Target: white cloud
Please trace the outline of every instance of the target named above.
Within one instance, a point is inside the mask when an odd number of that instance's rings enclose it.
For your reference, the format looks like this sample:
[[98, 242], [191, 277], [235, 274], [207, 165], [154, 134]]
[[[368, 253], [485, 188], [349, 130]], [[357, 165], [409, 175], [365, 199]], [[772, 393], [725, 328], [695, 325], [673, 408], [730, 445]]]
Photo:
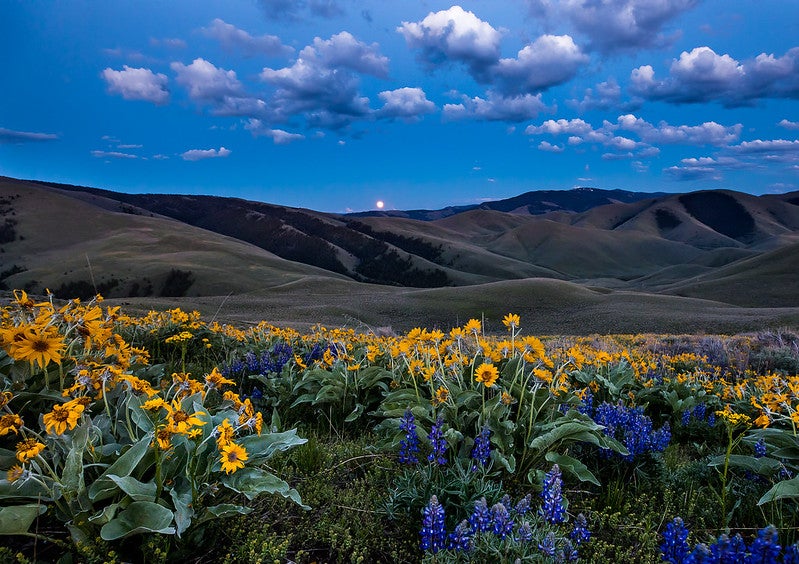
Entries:
[[49, 141], [58, 139], [58, 135], [49, 133], [33, 132], [18, 131], [5, 128], [0, 128], [0, 144], [7, 143], [40, 142], [45, 141]]
[[176, 82], [187, 89], [190, 97], [194, 100], [200, 102], [220, 101], [227, 97], [240, 97], [244, 91], [242, 84], [237, 78], [235, 71], [219, 68], [202, 58], [196, 58], [191, 64], [187, 66], [179, 62], [173, 62], [170, 66], [177, 76]]
[[668, 23], [698, 4], [700, 0], [526, 0], [531, 12], [534, 16], [547, 18], [553, 21], [569, 20], [579, 32], [590, 38], [591, 47], [606, 53], [622, 51], [637, 51], [643, 48], [661, 47], [671, 44], [679, 35], [679, 31], [668, 34], [663, 32]]
[[310, 126], [334, 129], [344, 127], [357, 120], [371, 117], [372, 111], [369, 106], [369, 99], [359, 94], [360, 79], [357, 73], [367, 73], [380, 77], [387, 76], [388, 59], [379, 54], [377, 44], [368, 45], [359, 41], [345, 31], [325, 40], [315, 38], [314, 43], [304, 48], [292, 66], [279, 69], [263, 68], [260, 79], [278, 87], [269, 104], [273, 119], [284, 121], [295, 115], [303, 115]]
[[536, 117], [539, 113], [551, 110], [541, 99], [541, 94], [534, 95], [528, 94], [512, 97], [505, 97], [493, 91], [489, 90], [486, 98], [462, 96], [462, 102], [455, 104], [444, 104], [443, 113], [445, 118], [454, 120], [461, 119], [472, 119], [490, 121], [505, 121], [518, 122], [527, 120]]
[[695, 126], [682, 125], [676, 126], [671, 125], [664, 121], [660, 121], [657, 126], [631, 114], [627, 114], [618, 117], [617, 122], [618, 128], [636, 133], [642, 140], [648, 143], [677, 144], [706, 145], [727, 145], [738, 140], [743, 126], [739, 124], [731, 126], [724, 126], [712, 121]]
[[631, 88], [633, 92], [650, 99], [658, 99], [676, 103], [695, 103], [717, 101], [727, 106], [737, 106], [750, 104], [761, 98], [796, 98], [799, 94], [799, 47], [791, 49], [780, 58], [763, 53], [752, 59], [740, 62], [727, 54], [719, 55], [709, 47], [703, 46], [681, 54], [670, 66], [669, 76], [662, 80], [656, 79], [653, 66], [645, 65], [634, 69], [631, 74]]
[[134, 68], [124, 65], [123, 70], [119, 71], [107, 68], [102, 71], [101, 76], [106, 82], [110, 93], [118, 94], [127, 100], [139, 100], [151, 102], [155, 104], [166, 104], [169, 99], [169, 92], [167, 88], [168, 79], [166, 75], [153, 73], [149, 68]]
[[90, 153], [93, 157], [98, 158], [130, 159], [137, 159], [139, 156], [127, 153], [112, 151], [93, 150]]
[[183, 160], [190, 161], [195, 161], [213, 158], [222, 158], [227, 157], [233, 152], [221, 146], [219, 149], [208, 149], [204, 150], [200, 149], [192, 149], [186, 151], [180, 155]]
[[291, 142], [305, 139], [305, 135], [290, 132], [280, 129], [275, 129], [267, 127], [260, 119], [250, 119], [244, 127], [251, 132], [253, 136], [261, 136], [270, 137], [275, 145], [282, 145], [291, 143]]
[[793, 130], [799, 130], [799, 122], [790, 121], [786, 119], [782, 119], [777, 125], [786, 129]]
[[563, 152], [565, 150], [563, 146], [554, 145], [546, 141], [541, 141], [537, 147], [539, 150], [548, 152], [559, 153]]
[[473, 75], [481, 76], [487, 68], [499, 59], [501, 33], [487, 22], [480, 19], [471, 11], [466, 11], [457, 4], [448, 9], [429, 14], [420, 22], [404, 22], [397, 29], [404, 37], [409, 47], [420, 50], [424, 60], [432, 65], [438, 65], [450, 61], [457, 61], [469, 66]]
[[293, 54], [294, 49], [283, 44], [278, 36], [268, 34], [255, 37], [243, 30], [216, 17], [207, 28], [202, 28], [201, 32], [206, 36], [217, 40], [224, 49], [229, 50], [239, 49], [246, 55], [251, 56], [258, 54], [273, 56]]
[[782, 139], [768, 140], [762, 140], [758, 139], [756, 140], [743, 142], [730, 148], [737, 153], [755, 154], [762, 153], [799, 153], [799, 140], [786, 140]]
[[527, 135], [541, 134], [545, 133], [555, 135], [563, 134], [584, 135], [593, 131], [593, 127], [588, 123], [581, 119], [569, 119], [547, 120], [539, 126], [529, 126], [524, 130]]
[[521, 49], [515, 58], [504, 58], [499, 60], [497, 64], [489, 69], [489, 73], [498, 89], [505, 94], [534, 93], [567, 81], [574, 77], [580, 67], [587, 63], [588, 57], [582, 52], [569, 35], [543, 35]]
[[568, 100], [567, 104], [581, 113], [592, 110], [609, 110], [614, 109], [622, 111], [633, 111], [639, 108], [641, 104], [639, 100], [633, 100], [622, 102], [622, 89], [614, 77], [611, 77], [606, 81], [598, 83], [594, 88], [586, 88], [583, 100]]
[[436, 110], [435, 104], [427, 99], [423, 89], [416, 87], [404, 87], [398, 89], [380, 92], [378, 96], [384, 103], [383, 107], [378, 111], [378, 115], [382, 117], [396, 117], [410, 119], [418, 119], [420, 115], [432, 113]]
[[154, 38], [150, 38], [150, 44], [153, 46], [162, 46], [173, 49], [184, 49], [188, 46], [184, 39], [176, 38], [166, 38], [162, 39]]

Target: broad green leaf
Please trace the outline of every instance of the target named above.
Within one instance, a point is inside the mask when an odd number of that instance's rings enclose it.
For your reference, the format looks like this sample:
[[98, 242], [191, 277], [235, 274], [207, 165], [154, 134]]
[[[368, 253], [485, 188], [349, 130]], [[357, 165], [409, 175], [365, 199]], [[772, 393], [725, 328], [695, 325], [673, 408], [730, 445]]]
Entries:
[[221, 480], [223, 484], [235, 491], [244, 495], [251, 500], [261, 494], [279, 494], [286, 498], [290, 499], [305, 509], [311, 509], [307, 506], [303, 505], [299, 493], [284, 481], [273, 474], [260, 468], [254, 467], [246, 467], [228, 475], [222, 476]]
[[137, 501], [132, 503], [124, 510], [101, 528], [100, 535], [103, 540], [109, 541], [119, 539], [133, 534], [148, 533], [175, 534], [176, 530], [171, 526], [173, 519], [173, 512], [159, 504], [148, 501]]
[[119, 507], [119, 503], [114, 503], [107, 506], [97, 513], [88, 518], [88, 521], [97, 525], [103, 525], [107, 523], [113, 519]]
[[244, 437], [239, 443], [246, 449], [249, 457], [249, 463], [252, 464], [268, 459], [277, 452], [284, 451], [307, 442], [307, 439], [301, 438], [296, 435], [296, 428], [282, 433], [262, 433], [260, 436], [255, 434]]
[[72, 435], [72, 444], [66, 458], [62, 475], [61, 481], [65, 490], [77, 493], [81, 492], [85, 489], [83, 457], [88, 441], [88, 435], [91, 423], [87, 421], [77, 427]]
[[[33, 480], [28, 480], [23, 483], [21, 480], [10, 482], [6, 479], [0, 479], [0, 500], [25, 498], [32, 499], [40, 499], [43, 501], [52, 501], [51, 493], [47, 486]], [[54, 488], [52, 479], [45, 477], [46, 483]], [[55, 497], [60, 498], [60, 488], [56, 487]]]
[[345, 418], [344, 422], [350, 422], [354, 421], [360, 417], [364, 410], [364, 406], [358, 402], [355, 407], [351, 413]]
[[190, 525], [195, 514], [192, 504], [192, 497], [191, 486], [187, 479], [181, 477], [180, 479], [176, 480], [176, 486], [169, 491], [175, 510], [175, 522], [177, 530], [177, 536], [180, 537]]
[[43, 504], [27, 504], [15, 506], [0, 507], [0, 535], [11, 535], [27, 533], [31, 525], [35, 519], [46, 511], [47, 506]]
[[559, 442], [570, 441], [587, 441], [596, 443], [597, 439], [596, 435], [590, 432], [592, 428], [584, 422], [570, 420], [556, 426], [550, 431], [537, 437], [530, 443], [530, 447], [537, 450], [548, 451], [555, 444]]
[[156, 495], [157, 487], [154, 482], [148, 482], [144, 483], [130, 476], [118, 476], [111, 474], [106, 477], [111, 480], [125, 493], [135, 501], [153, 501]]
[[799, 476], [791, 479], [782, 481], [776, 484], [760, 498], [757, 505], [762, 505], [766, 503], [787, 498], [796, 500], [795, 499], [799, 498]]
[[558, 465], [562, 470], [570, 473], [582, 481], [586, 481], [594, 484], [600, 487], [600, 483], [593, 473], [579, 460], [567, 455], [563, 455], [550, 451], [545, 456], [546, 460]]
[[[779, 471], [781, 464], [779, 461], [767, 457], [757, 458], [747, 455], [731, 455], [729, 459], [729, 467], [740, 468], [764, 475], [771, 475]], [[708, 465], [712, 467], [724, 466], [725, 462], [725, 455], [719, 455], [710, 459]]]
[[148, 434], [132, 446], [113, 463], [89, 488], [89, 496], [91, 500], [95, 501], [104, 499], [112, 496], [117, 488], [116, 483], [108, 476], [129, 476], [143, 459], [150, 449], [150, 444], [153, 439], [152, 435]]

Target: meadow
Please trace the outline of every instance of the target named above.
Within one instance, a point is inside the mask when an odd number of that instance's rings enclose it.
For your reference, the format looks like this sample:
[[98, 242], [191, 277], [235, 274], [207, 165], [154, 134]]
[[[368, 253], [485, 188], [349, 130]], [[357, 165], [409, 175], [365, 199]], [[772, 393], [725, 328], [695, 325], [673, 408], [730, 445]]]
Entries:
[[799, 332], [787, 329], [725, 335], [645, 334], [571, 336], [530, 334], [518, 313], [468, 320], [453, 328], [417, 326], [402, 333], [316, 325], [300, 331], [263, 322], [245, 328], [177, 308], [135, 314], [96, 298], [86, 301], [36, 298], [18, 290], [0, 313], [0, 560], [12, 562], [683, 562], [799, 562], [799, 436]]

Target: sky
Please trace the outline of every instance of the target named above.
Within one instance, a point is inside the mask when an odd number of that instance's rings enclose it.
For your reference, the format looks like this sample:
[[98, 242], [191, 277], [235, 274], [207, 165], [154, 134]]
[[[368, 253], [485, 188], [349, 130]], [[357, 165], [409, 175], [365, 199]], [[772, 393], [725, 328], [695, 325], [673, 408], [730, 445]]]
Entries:
[[0, 95], [0, 175], [89, 186], [134, 193], [215, 194], [330, 212], [388, 209], [432, 209], [510, 197], [532, 190], [581, 187], [670, 192], [724, 188], [760, 194], [799, 190], [799, 1], [786, 0], [478, 0], [455, 3], [430, 0], [352, 0], [104, 1], [0, 0], [0, 51], [3, 55]]

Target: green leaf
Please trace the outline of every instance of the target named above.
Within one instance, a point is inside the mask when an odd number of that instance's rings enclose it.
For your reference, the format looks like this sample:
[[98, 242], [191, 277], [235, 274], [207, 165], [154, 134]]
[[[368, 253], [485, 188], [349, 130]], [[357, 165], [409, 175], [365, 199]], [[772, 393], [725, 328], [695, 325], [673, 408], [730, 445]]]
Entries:
[[545, 456], [546, 460], [558, 465], [561, 469], [570, 473], [582, 481], [592, 483], [600, 487], [601, 484], [592, 472], [579, 460], [569, 456], [550, 451]]
[[176, 486], [169, 491], [175, 510], [175, 522], [177, 529], [177, 536], [180, 537], [190, 525], [195, 514], [192, 504], [192, 497], [191, 486], [187, 479], [181, 477], [176, 482]]
[[124, 510], [101, 528], [100, 534], [102, 539], [108, 541], [119, 539], [130, 535], [144, 533], [176, 534], [175, 528], [170, 526], [173, 520], [173, 512], [159, 504], [148, 501], [137, 501], [132, 503]]
[[252, 508], [231, 504], [219, 504], [219, 505], [208, 507], [206, 511], [216, 518], [223, 518], [239, 514], [242, 515], [246, 515], [252, 512]]
[[557, 422], [564, 421], [563, 423], [556, 426], [550, 431], [537, 437], [530, 443], [530, 447], [537, 450], [544, 451], [550, 450], [553, 445], [559, 442], [565, 442], [586, 441], [596, 443], [597, 439], [596, 435], [590, 432], [594, 430], [591, 426], [582, 421], [567, 420], [563, 418]]
[[25, 504], [0, 508], [0, 535], [11, 535], [27, 533], [31, 525], [35, 519], [46, 511], [47, 507], [43, 504]]
[[794, 499], [799, 498], [799, 476], [791, 479], [782, 481], [776, 484], [760, 498], [757, 505], [763, 505], [765, 503], [787, 498]]
[[135, 501], [153, 501], [156, 495], [157, 487], [155, 483], [151, 482], [144, 483], [130, 476], [126, 476], [122, 477], [111, 474], [106, 477], [111, 480], [125, 493]]
[[119, 507], [119, 503], [114, 503], [107, 506], [97, 513], [89, 517], [88, 521], [96, 525], [103, 525], [107, 523], [113, 519]]
[[279, 494], [286, 498], [290, 499], [305, 509], [311, 509], [302, 503], [299, 493], [284, 481], [273, 474], [260, 468], [246, 467], [228, 475], [222, 476], [221, 480], [223, 484], [235, 491], [244, 495], [251, 500], [261, 494]]
[[152, 435], [148, 434], [132, 446], [113, 463], [89, 488], [89, 498], [94, 501], [104, 499], [112, 496], [117, 488], [116, 482], [108, 476], [129, 476], [135, 469], [149, 451], [151, 443], [153, 439]]
[[306, 443], [307, 439], [301, 438], [296, 435], [296, 428], [282, 433], [263, 433], [260, 435], [249, 435], [243, 438], [240, 443], [247, 451], [249, 458], [249, 463], [254, 464], [266, 460], [278, 452], [285, 451], [296, 446]]
[[364, 406], [358, 402], [355, 407], [351, 413], [345, 418], [344, 422], [350, 422], [354, 421], [359, 418], [362, 414], [364, 410]]
[[71, 438], [72, 445], [67, 455], [63, 470], [61, 482], [65, 490], [76, 493], [80, 493], [85, 489], [83, 457], [88, 441], [88, 436], [91, 423], [87, 421], [77, 427]]
[[[740, 468], [764, 475], [770, 475], [776, 473], [782, 465], [779, 461], [767, 457], [757, 458], [747, 455], [730, 455], [729, 460], [729, 467]], [[708, 465], [712, 467], [724, 466], [725, 462], [725, 455], [719, 455], [710, 459]]]

